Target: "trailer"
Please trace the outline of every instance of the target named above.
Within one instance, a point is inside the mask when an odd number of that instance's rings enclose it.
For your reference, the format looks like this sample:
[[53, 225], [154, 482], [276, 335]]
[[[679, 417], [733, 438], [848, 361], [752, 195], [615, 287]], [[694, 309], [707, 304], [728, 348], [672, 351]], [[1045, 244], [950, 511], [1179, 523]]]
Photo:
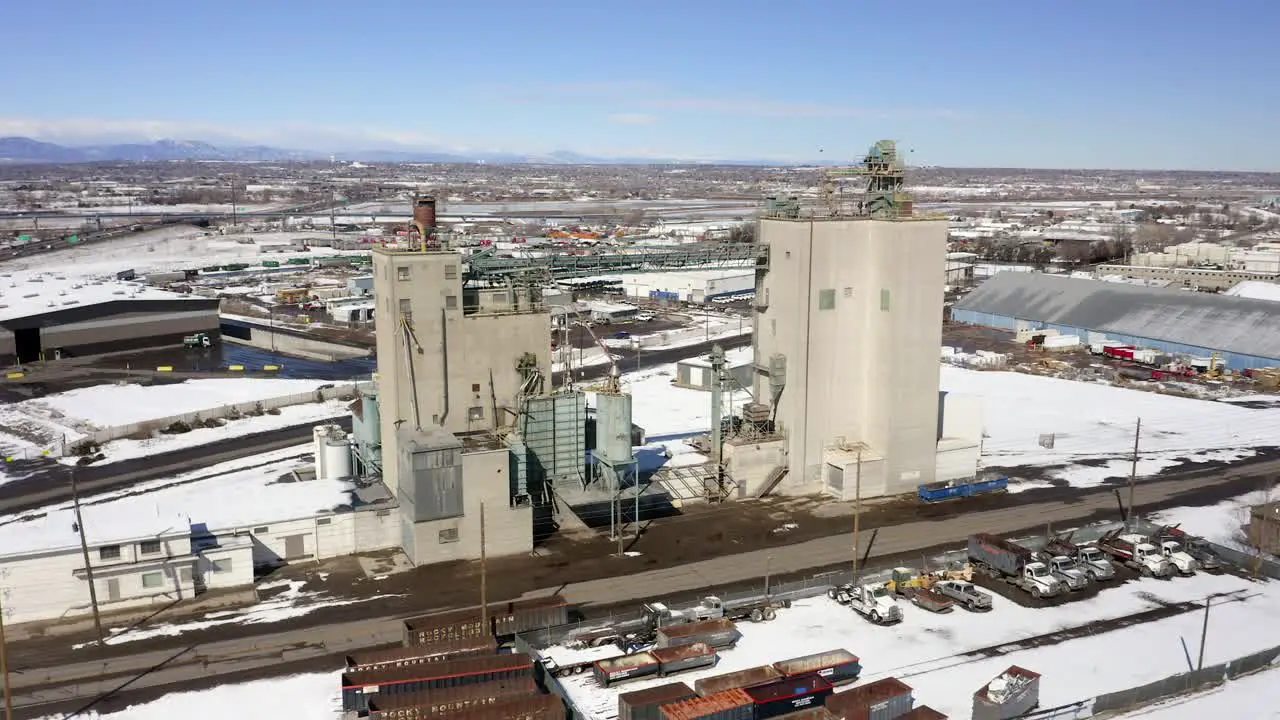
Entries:
[[764, 720], [789, 714], [800, 710], [823, 705], [833, 692], [832, 684], [815, 674], [793, 678], [785, 678], [766, 685], [757, 686], [741, 690], [750, 697], [755, 706], [755, 720]]
[[344, 711], [366, 712], [371, 697], [384, 697], [388, 695], [407, 694], [454, 687], [462, 685], [495, 682], [516, 681], [533, 675], [533, 659], [526, 654], [508, 654], [489, 657], [477, 657], [404, 667], [348, 672], [341, 675], [341, 691]]
[[654, 646], [661, 648], [697, 643], [701, 642], [717, 649], [733, 648], [742, 636], [732, 621], [724, 618], [657, 628]]
[[783, 674], [771, 665], [755, 667], [700, 679], [694, 682], [694, 688], [699, 696], [706, 697], [729, 690], [746, 688], [770, 683], [783, 678]]
[[774, 663], [772, 667], [783, 677], [790, 678], [813, 674], [819, 675], [834, 686], [855, 682], [860, 675], [862, 669], [859, 657], [844, 649], [837, 649], [799, 657]]
[[1036, 598], [1057, 596], [1065, 590], [1063, 584], [1051, 575], [1049, 569], [1044, 563], [1036, 561], [1032, 551], [1022, 546], [991, 534], [979, 533], [969, 537], [967, 552], [975, 570], [991, 578], [1000, 580], [1024, 590]]
[[597, 661], [594, 665], [594, 674], [597, 684], [603, 688], [608, 688], [621, 682], [656, 675], [660, 673], [660, 661], [650, 652], [644, 651], [606, 660]]
[[978, 690], [973, 697], [972, 720], [1008, 720], [1021, 717], [1038, 707], [1040, 678], [1039, 674], [1018, 666], [1010, 666], [1008, 669]]
[[695, 698], [699, 696], [684, 683], [677, 682], [618, 695], [618, 720], [660, 720], [660, 710], [662, 706]]
[[828, 698], [826, 702], [827, 709], [838, 718], [849, 720], [892, 720], [911, 710], [914, 701], [912, 688], [896, 678], [888, 677], [856, 687]]
[[659, 663], [658, 675], [663, 677], [676, 673], [698, 668], [712, 666], [718, 661], [718, 655], [715, 649], [703, 642], [698, 642], [690, 644], [654, 649], [649, 652]]
[[495, 642], [477, 639], [469, 641], [458, 641], [436, 645], [422, 645], [366, 651], [356, 651], [346, 656], [347, 671], [352, 672], [418, 665], [441, 662], [471, 657], [491, 656], [499, 653]]
[[1173, 565], [1163, 555], [1160, 549], [1148, 542], [1144, 536], [1127, 532], [1122, 528], [1106, 534], [1096, 542], [1096, 546], [1122, 564], [1148, 577], [1169, 578], [1175, 571]]
[[441, 642], [484, 637], [509, 637], [521, 632], [563, 625], [568, 622], [568, 604], [562, 595], [552, 595], [547, 597], [493, 604], [488, 609], [488, 627], [482, 627], [480, 608], [440, 612], [409, 619], [404, 622], [405, 632], [404, 645], [434, 644]]
[[1007, 491], [1009, 482], [1007, 477], [966, 481], [945, 481], [920, 485], [918, 489], [918, 496], [921, 501], [930, 503], [982, 495], [1001, 493]]
[[523, 698], [511, 698], [487, 707], [440, 715], [435, 717], [453, 720], [566, 720], [567, 714], [564, 702], [559, 696], [542, 694]]
[[510, 698], [536, 695], [540, 690], [531, 675], [516, 680], [464, 685], [405, 694], [371, 695], [368, 704], [369, 717], [378, 720], [409, 720], [413, 718], [425, 718], [491, 706]]

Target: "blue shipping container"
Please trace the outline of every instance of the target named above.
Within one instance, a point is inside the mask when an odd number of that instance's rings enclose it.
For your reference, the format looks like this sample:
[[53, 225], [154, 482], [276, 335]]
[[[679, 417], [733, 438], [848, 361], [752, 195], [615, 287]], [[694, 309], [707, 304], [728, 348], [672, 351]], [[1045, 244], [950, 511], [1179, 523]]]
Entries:
[[1008, 478], [1002, 477], [989, 480], [981, 480], [964, 483], [937, 483], [918, 486], [919, 498], [925, 502], [934, 502], [1006, 491], [1008, 487]]

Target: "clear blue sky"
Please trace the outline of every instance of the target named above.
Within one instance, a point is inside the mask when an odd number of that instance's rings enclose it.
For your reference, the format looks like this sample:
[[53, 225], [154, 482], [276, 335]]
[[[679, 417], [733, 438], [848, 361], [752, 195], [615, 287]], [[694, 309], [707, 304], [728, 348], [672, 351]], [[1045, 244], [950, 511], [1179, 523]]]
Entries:
[[892, 138], [915, 150], [913, 163], [959, 166], [1247, 169], [1280, 171], [1280, 2], [1157, 0], [830, 2], [737, 0], [573, 0], [545, 3], [514, 0], [240, 1], [12, 0], [0, 14], [0, 135], [28, 135], [66, 143], [168, 137], [226, 142], [241, 141], [327, 151], [379, 148], [459, 149], [716, 158], [851, 158], [877, 138]]

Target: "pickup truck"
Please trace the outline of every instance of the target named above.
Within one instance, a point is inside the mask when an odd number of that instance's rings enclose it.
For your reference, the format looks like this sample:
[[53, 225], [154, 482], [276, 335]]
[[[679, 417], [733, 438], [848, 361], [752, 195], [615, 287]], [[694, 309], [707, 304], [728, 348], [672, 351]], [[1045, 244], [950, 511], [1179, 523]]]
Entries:
[[992, 597], [969, 582], [958, 580], [942, 580], [935, 583], [932, 588], [935, 592], [950, 598], [970, 611], [977, 612], [984, 612], [992, 609]]
[[1033, 551], [992, 534], [979, 533], [969, 537], [968, 556], [976, 571], [1018, 587], [1036, 598], [1054, 597], [1062, 593], [1066, 586], [1052, 575], [1047, 565], [1036, 560]]
[[1135, 534], [1125, 534], [1122, 529], [1107, 534], [1098, 540], [1097, 547], [1122, 564], [1148, 577], [1166, 578], [1171, 576], [1175, 571], [1171, 562], [1164, 557], [1161, 550], [1147, 541], [1144, 536]]

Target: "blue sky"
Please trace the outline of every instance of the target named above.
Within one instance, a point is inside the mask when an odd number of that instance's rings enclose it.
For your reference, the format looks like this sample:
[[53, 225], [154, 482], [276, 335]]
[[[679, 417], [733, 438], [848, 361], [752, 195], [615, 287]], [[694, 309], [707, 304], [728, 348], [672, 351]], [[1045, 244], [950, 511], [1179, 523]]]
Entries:
[[877, 139], [891, 138], [914, 150], [913, 163], [955, 166], [1239, 169], [1280, 171], [1280, 2], [1145, 0], [859, 2], [663, 0], [535, 3], [522, 0], [172, 2], [45, 0], [9, 3], [0, 17], [0, 135], [26, 135], [69, 144], [164, 137], [252, 143], [328, 151], [398, 148], [539, 152], [570, 150], [593, 155], [792, 160], [851, 158]]

